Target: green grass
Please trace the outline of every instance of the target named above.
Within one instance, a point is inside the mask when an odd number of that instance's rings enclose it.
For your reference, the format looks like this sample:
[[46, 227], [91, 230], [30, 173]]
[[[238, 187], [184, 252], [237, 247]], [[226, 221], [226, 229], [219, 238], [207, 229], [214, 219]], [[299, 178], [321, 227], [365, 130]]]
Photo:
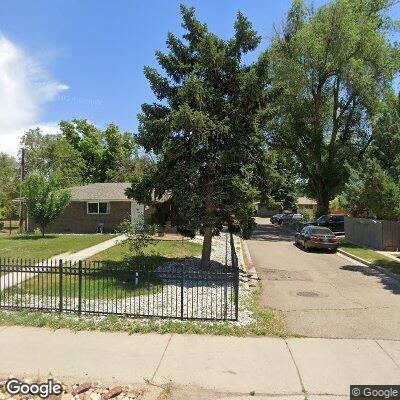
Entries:
[[371, 249], [359, 246], [347, 242], [343, 240], [339, 248], [376, 265], [386, 268], [394, 273], [400, 274], [400, 262], [395, 261]]
[[[138, 256], [135, 261], [138, 262], [143, 261], [157, 266], [169, 259], [179, 259], [197, 256], [201, 253], [202, 245], [185, 240], [176, 240], [164, 241], [160, 240], [144, 249], [145, 258], [141, 260]], [[128, 249], [126, 245], [120, 244], [95, 255], [88, 259], [90, 261], [99, 261], [122, 262], [128, 253]]]
[[46, 235], [43, 239], [41, 236], [33, 235], [26, 235], [22, 236], [0, 236], [0, 257], [3, 258], [41, 259], [45, 259], [67, 252], [75, 252], [97, 244], [115, 236], [112, 235]]
[[[261, 307], [259, 302], [260, 294], [260, 288], [251, 294], [241, 305], [253, 312], [254, 322], [247, 326], [240, 326], [231, 322], [220, 322], [182, 321], [170, 319], [164, 319], [150, 318], [139, 320], [135, 318], [109, 316], [102, 318], [65, 314], [34, 312], [24, 310], [15, 312], [0, 311], [0, 325], [19, 325], [51, 328], [56, 329], [66, 328], [77, 331], [87, 330], [110, 331], [122, 331], [130, 333], [142, 333], [157, 332], [162, 334], [167, 333], [206, 334], [234, 336], [276, 336], [283, 337], [287, 335], [282, 319], [278, 311]], [[201, 245], [186, 241], [158, 241], [155, 245], [146, 249], [145, 261], [153, 268], [168, 260], [196, 256], [201, 252]], [[107, 261], [113, 263], [123, 263], [124, 257], [127, 251], [126, 246], [118, 245], [92, 257], [90, 261]], [[97, 284], [93, 280], [91, 289]], [[157, 283], [152, 290], [157, 290]], [[57, 288], [53, 287], [53, 295]], [[64, 288], [70, 284], [66, 282]], [[72, 289], [75, 293], [76, 287]], [[131, 293], [138, 294], [133, 291]]]
[[111, 315], [103, 318], [66, 314], [33, 312], [25, 310], [14, 312], [0, 311], [0, 326], [18, 325], [23, 326], [46, 327], [54, 329], [70, 329], [74, 331], [105, 331], [109, 332], [122, 331], [131, 334], [156, 332], [162, 334], [172, 333], [189, 334], [207, 334], [227, 336], [265, 336], [286, 337], [287, 333], [279, 313], [274, 310], [262, 308], [259, 304], [260, 291], [256, 289], [244, 303], [253, 313], [255, 322], [247, 326], [239, 326], [231, 322], [217, 322], [183, 321], [168, 319], [149, 318], [140, 320], [134, 318], [122, 317]]
[[[155, 244], [145, 249], [145, 257], [131, 257], [127, 262], [128, 248], [123, 244], [115, 246], [95, 255], [88, 260], [92, 262], [85, 265], [93, 268], [85, 273], [82, 279], [82, 297], [88, 299], [123, 298], [145, 294], [155, 294], [162, 289], [162, 281], [151, 271], [170, 259], [181, 259], [199, 255], [201, 251], [201, 245], [186, 241], [159, 241]], [[54, 296], [59, 296], [59, 275], [41, 274], [22, 284], [22, 291], [29, 295], [36, 295], [44, 293]], [[65, 297], [79, 297], [79, 279], [77, 275], [71, 276], [65, 275], [63, 282], [63, 292]], [[139, 275], [138, 285], [131, 271], [132, 265], [139, 269], [146, 269], [145, 273]], [[21, 292], [21, 286], [14, 291]]]

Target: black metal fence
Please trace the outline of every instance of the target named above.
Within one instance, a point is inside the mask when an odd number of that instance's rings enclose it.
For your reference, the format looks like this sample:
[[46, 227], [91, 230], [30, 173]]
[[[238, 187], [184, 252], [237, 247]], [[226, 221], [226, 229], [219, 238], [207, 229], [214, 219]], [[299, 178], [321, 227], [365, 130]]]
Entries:
[[239, 270], [232, 235], [231, 239], [231, 266], [218, 265], [206, 270], [201, 270], [195, 260], [192, 266], [178, 263], [170, 263], [156, 267], [114, 264], [107, 262], [76, 262], [24, 260], [0, 259], [0, 308], [11, 310], [25, 309], [94, 315], [124, 315], [128, 316], [211, 320], [238, 320]]

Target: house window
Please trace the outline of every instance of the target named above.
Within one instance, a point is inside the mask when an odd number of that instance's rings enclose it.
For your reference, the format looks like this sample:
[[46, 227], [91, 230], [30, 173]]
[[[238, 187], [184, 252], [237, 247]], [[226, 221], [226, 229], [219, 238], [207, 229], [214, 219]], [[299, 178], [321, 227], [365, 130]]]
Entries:
[[90, 214], [108, 214], [110, 211], [110, 207], [109, 203], [105, 202], [88, 202], [87, 205], [87, 213]]

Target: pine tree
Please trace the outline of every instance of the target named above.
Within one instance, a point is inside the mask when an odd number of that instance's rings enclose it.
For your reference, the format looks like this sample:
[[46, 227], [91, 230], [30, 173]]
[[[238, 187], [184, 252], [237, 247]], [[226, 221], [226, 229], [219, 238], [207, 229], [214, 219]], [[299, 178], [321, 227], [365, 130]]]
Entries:
[[183, 233], [192, 235], [199, 229], [204, 235], [201, 267], [209, 267], [212, 238], [226, 224], [232, 230], [239, 230], [245, 235], [250, 233], [254, 223], [253, 217], [254, 203], [259, 196], [259, 184], [268, 180], [269, 165], [261, 126], [266, 118], [265, 106], [268, 100], [268, 92], [264, 90], [267, 84], [267, 58], [262, 58], [257, 64], [245, 65], [242, 61], [242, 56], [256, 48], [261, 40], [247, 19], [239, 12], [234, 26], [235, 34], [233, 38], [224, 40], [209, 32], [207, 26], [196, 19], [194, 9], [181, 6], [184, 34], [182, 40], [169, 32], [167, 40], [168, 53], [157, 52], [156, 57], [165, 74], [161, 74], [153, 68], [145, 67], [145, 74], [159, 102], [152, 104], [142, 104], [137, 142], [157, 157], [157, 163], [148, 166], [143, 175], [134, 180], [128, 195], [145, 204], [151, 204], [156, 207], [155, 220], [162, 224], [168, 219]]

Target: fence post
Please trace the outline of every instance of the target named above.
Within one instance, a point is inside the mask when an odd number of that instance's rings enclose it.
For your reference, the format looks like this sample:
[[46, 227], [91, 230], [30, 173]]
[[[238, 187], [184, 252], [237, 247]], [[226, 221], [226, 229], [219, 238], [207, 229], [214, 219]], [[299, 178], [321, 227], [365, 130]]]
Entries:
[[234, 278], [235, 300], [235, 321], [239, 320], [238, 319], [239, 307], [239, 272], [238, 259], [236, 253], [236, 251], [234, 245], [234, 240], [233, 235], [234, 234], [230, 233], [231, 256], [232, 258], [231, 263], [232, 263]]
[[224, 274], [225, 278], [224, 283], [224, 319], [226, 322], [227, 318], [228, 302], [227, 296], [228, 286], [228, 271], [229, 270], [225, 269]]
[[227, 260], [228, 258], [227, 253], [228, 255], [228, 229], [225, 234], [225, 266], [226, 268], [228, 264]]
[[184, 318], [184, 297], [183, 293], [184, 287], [184, 271], [183, 264], [181, 264], [181, 299], [181, 320], [185, 319]]
[[239, 269], [238, 265], [236, 265], [234, 274], [235, 274], [235, 315], [235, 321], [239, 320], [238, 319], [239, 307]]
[[63, 307], [63, 262], [60, 258], [59, 263], [59, 312], [62, 313]]
[[79, 269], [79, 283], [78, 287], [79, 289], [78, 308], [78, 314], [81, 315], [82, 311], [82, 260], [79, 260], [79, 265], [78, 263]]

